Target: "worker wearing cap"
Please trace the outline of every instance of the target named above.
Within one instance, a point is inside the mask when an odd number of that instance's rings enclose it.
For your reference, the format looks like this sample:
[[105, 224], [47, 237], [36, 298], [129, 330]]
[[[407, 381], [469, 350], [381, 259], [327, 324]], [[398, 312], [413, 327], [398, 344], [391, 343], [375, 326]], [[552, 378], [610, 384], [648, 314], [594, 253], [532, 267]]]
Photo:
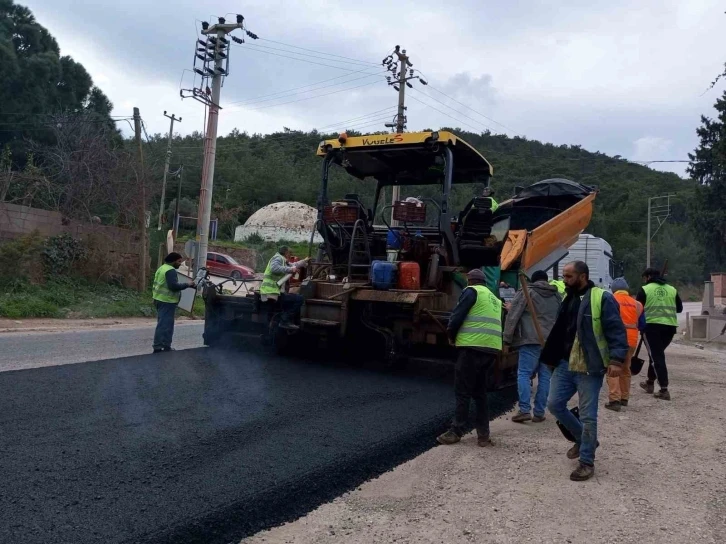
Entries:
[[436, 439], [441, 444], [449, 445], [459, 442], [467, 427], [471, 400], [474, 400], [476, 409], [475, 424], [479, 446], [486, 447], [491, 445], [487, 399], [487, 375], [502, 350], [502, 302], [485, 285], [486, 279], [482, 270], [474, 269], [467, 274], [468, 285], [463, 291], [456, 306], [452, 312], [447, 330], [450, 342], [456, 346], [458, 354], [455, 369], [455, 389], [456, 405], [455, 416], [450, 429]]
[[164, 260], [164, 264], [155, 272], [152, 295], [157, 312], [157, 323], [153, 343], [153, 352], [172, 351], [171, 345], [174, 331], [174, 322], [175, 312], [180, 299], [182, 290], [195, 287], [194, 282], [182, 283], [178, 282], [177, 270], [183, 262], [183, 256], [173, 251]]
[[609, 392], [609, 402], [605, 404], [605, 408], [615, 411], [620, 411], [622, 407], [628, 406], [631, 381], [631, 362], [638, 340], [638, 331], [644, 331], [646, 322], [642, 304], [634, 299], [629, 293], [629, 286], [624, 277], [614, 279], [611, 288], [614, 298], [618, 302], [621, 318], [625, 327], [629, 348], [622, 366], [622, 373], [617, 377], [606, 376]]

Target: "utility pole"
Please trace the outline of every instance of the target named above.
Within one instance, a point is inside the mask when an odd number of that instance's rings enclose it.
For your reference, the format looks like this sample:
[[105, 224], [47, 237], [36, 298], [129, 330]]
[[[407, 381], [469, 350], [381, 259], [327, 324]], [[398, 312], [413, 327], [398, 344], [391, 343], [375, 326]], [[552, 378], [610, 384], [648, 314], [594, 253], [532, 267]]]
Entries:
[[[670, 199], [674, 194], [668, 194], [655, 197], [649, 197], [648, 202], [647, 233], [646, 262], [646, 267], [651, 268], [651, 241], [666, 221], [670, 215]], [[656, 230], [651, 234], [652, 228], [651, 223], [654, 216], [659, 224]]]
[[171, 150], [173, 135], [173, 127], [175, 121], [181, 122], [182, 118], [176, 118], [173, 113], [170, 117], [165, 110], [163, 115], [170, 119], [170, 128], [168, 138], [167, 150], [164, 171], [159, 214], [157, 231], [162, 231], [162, 220], [165, 202], [165, 194], [167, 181], [167, 177], [169, 168], [172, 151]]
[[180, 204], [181, 194], [183, 175], [184, 166], [182, 164], [177, 172], [178, 182], [177, 195], [176, 200], [174, 222], [173, 221], [174, 235], [174, 239], [178, 238], [178, 219], [180, 211]]
[[[225, 36], [238, 29], [243, 30], [250, 39], [258, 39], [256, 35], [244, 28], [244, 16], [237, 14], [235, 23], [227, 23], [224, 17], [218, 17], [218, 24], [210, 25], [207, 21], [202, 22], [202, 35], [207, 36], [206, 41], [197, 40], [193, 71], [201, 77], [200, 87], [180, 90], [181, 98], [192, 97], [209, 107], [208, 120], [204, 145], [204, 158], [197, 224], [195, 270], [195, 276], [201, 267], [205, 266], [209, 237], [216, 150], [216, 145], [221, 89], [223, 78], [229, 74], [229, 64], [230, 42]], [[230, 36], [235, 43], [242, 44], [245, 39]], [[197, 59], [201, 60], [201, 65], [197, 67]], [[207, 84], [211, 78], [211, 89]]]
[[139, 261], [139, 283], [138, 288], [141, 293], [146, 289], [146, 275], [147, 257], [146, 240], [147, 236], [146, 227], [146, 203], [145, 176], [141, 135], [141, 121], [139, 108], [133, 107], [133, 113], [135, 136], [135, 141], [137, 145], [137, 149], [139, 168], [138, 178], [140, 181], [140, 191], [141, 195], [140, 210], [140, 240]]
[[[427, 82], [418, 76], [414, 76], [413, 64], [410, 61], [405, 49], [401, 49], [400, 45], [396, 45], [394, 53], [383, 59], [382, 63], [393, 76], [387, 76], [388, 84], [398, 91], [398, 109], [395, 123], [388, 123], [384, 126], [391, 128], [395, 128], [397, 134], [403, 133], [406, 127], [405, 87], [407, 86], [412, 88], [411, 80], [419, 79], [422, 84], [427, 85]], [[394, 185], [392, 189], [392, 205], [400, 199], [400, 186]], [[391, 226], [398, 226], [398, 221], [393, 219], [393, 209], [392, 207]]]

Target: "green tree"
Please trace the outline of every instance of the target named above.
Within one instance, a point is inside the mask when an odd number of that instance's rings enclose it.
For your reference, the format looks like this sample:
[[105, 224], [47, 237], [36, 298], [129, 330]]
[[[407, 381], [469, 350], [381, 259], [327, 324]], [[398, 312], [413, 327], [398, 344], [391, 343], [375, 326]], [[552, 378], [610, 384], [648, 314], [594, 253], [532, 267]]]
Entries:
[[54, 143], [54, 136], [50, 128], [51, 120], [48, 114], [85, 112], [95, 114], [97, 122], [113, 126], [110, 116], [112, 105], [102, 91], [93, 85], [92, 79], [84, 67], [68, 56], [61, 56], [59, 45], [47, 29], [38, 23], [29, 9], [16, 4], [11, 0], [0, 0], [0, 94], [0, 103], [2, 107], [0, 118], [0, 149], [9, 144], [16, 162], [24, 161], [26, 148], [25, 141], [30, 139], [49, 144]]
[[701, 142], [698, 147], [689, 157], [691, 161], [688, 170], [691, 177], [698, 182], [690, 216], [696, 235], [707, 249], [705, 256], [706, 273], [726, 266], [726, 92], [714, 103], [717, 114], [715, 120], [702, 115], [701, 126], [696, 130]]

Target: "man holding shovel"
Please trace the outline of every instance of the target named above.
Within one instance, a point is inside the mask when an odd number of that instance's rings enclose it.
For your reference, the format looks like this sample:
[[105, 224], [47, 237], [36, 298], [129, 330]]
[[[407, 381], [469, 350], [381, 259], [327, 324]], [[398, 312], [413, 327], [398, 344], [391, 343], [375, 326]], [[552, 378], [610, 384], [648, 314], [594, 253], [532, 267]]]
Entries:
[[[532, 283], [528, 286], [525, 279], [522, 283], [522, 288], [512, 299], [503, 334], [504, 343], [518, 348], [518, 380], [519, 412], [512, 417], [512, 422], [523, 423], [530, 420], [536, 423], [545, 421], [545, 411], [549, 390], [551, 375], [550, 368], [539, 362], [542, 347], [555, 322], [562, 299], [557, 286], [548, 284], [548, 277], [545, 271], [537, 271], [532, 274]], [[534, 402], [534, 415], [531, 412], [532, 377], [536, 374], [538, 381]]]

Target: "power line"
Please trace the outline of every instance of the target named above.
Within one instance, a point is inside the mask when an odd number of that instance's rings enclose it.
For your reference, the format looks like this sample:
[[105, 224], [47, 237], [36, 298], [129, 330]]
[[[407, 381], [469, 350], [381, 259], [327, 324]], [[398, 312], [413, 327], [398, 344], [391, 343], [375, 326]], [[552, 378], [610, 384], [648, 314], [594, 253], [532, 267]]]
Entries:
[[[281, 103], [249, 109], [246, 111], [258, 111], [270, 108], [299, 102], [323, 97], [339, 93], [353, 90], [368, 86], [379, 83], [381, 83], [378, 81], [371, 82], [356, 86], [337, 90], [322, 94]], [[238, 110], [227, 110], [230, 111], [240, 111]]]
[[454, 120], [472, 128], [479, 133], [485, 132], [479, 128], [462, 121], [455, 117], [435, 107], [428, 104], [412, 95], [409, 97], [427, 107], [444, 115]]
[[250, 104], [256, 104], [281, 99], [289, 98], [299, 94], [301, 94], [318, 91], [323, 89], [337, 86], [361, 80], [380, 75], [385, 72], [378, 72], [380, 73], [370, 74], [336, 83], [334, 83], [313, 89], [310, 89], [306, 91], [296, 92], [285, 95], [252, 101], [244, 101], [232, 103], [230, 104], [240, 104], [244, 102], [243, 106]]
[[286, 90], [259, 96], [239, 101], [228, 103], [227, 106], [249, 102], [256, 101], [260, 99], [295, 91], [306, 88], [319, 85], [325, 83], [343, 78], [349, 77], [349, 76], [366, 71], [369, 68], [367, 68], [350, 73], [338, 76], [331, 78], [315, 83], [293, 88]]
[[327, 53], [310, 49], [305, 48], [281, 42], [263, 38], [260, 38], [260, 41], [264, 41], [293, 48], [316, 53], [324, 55], [336, 57], [352, 61], [369, 64], [376, 66], [380, 64], [370, 61], [365, 61], [339, 55]]
[[[440, 90], [434, 87], [429, 84], [428, 86], [433, 90], [448, 98], [454, 102], [470, 110], [491, 122], [515, 134], [515, 135], [519, 135], [518, 132], [495, 120], [485, 115], [471, 107], [461, 102]], [[433, 99], [430, 95], [426, 95], [428, 96]]]
[[270, 55], [286, 58], [310, 64], [328, 67], [349, 72], [355, 72], [349, 68], [322, 63], [312, 61], [280, 54], [267, 51], [259, 49], [255, 49], [235, 44], [237, 48], [247, 51], [251, 51], [259, 53], [264, 53]]
[[[411, 89], [420, 93], [429, 98], [439, 103], [455, 112], [476, 123], [480, 123], [482, 122], [469, 116], [464, 113], [459, 111], [456, 109], [433, 97], [417, 89]], [[492, 128], [483, 123], [482, 123], [489, 131]]]
[[246, 43], [245, 45], [257, 49], [275, 51], [306, 57], [322, 60], [329, 62], [334, 62], [347, 64], [349, 65], [370, 66], [371, 68], [376, 65], [372, 63], [362, 63], [355, 61], [341, 60], [331, 59], [315, 55], [312, 55], [304, 53], [298, 53], [293, 51], [254, 44], [250, 43]]

